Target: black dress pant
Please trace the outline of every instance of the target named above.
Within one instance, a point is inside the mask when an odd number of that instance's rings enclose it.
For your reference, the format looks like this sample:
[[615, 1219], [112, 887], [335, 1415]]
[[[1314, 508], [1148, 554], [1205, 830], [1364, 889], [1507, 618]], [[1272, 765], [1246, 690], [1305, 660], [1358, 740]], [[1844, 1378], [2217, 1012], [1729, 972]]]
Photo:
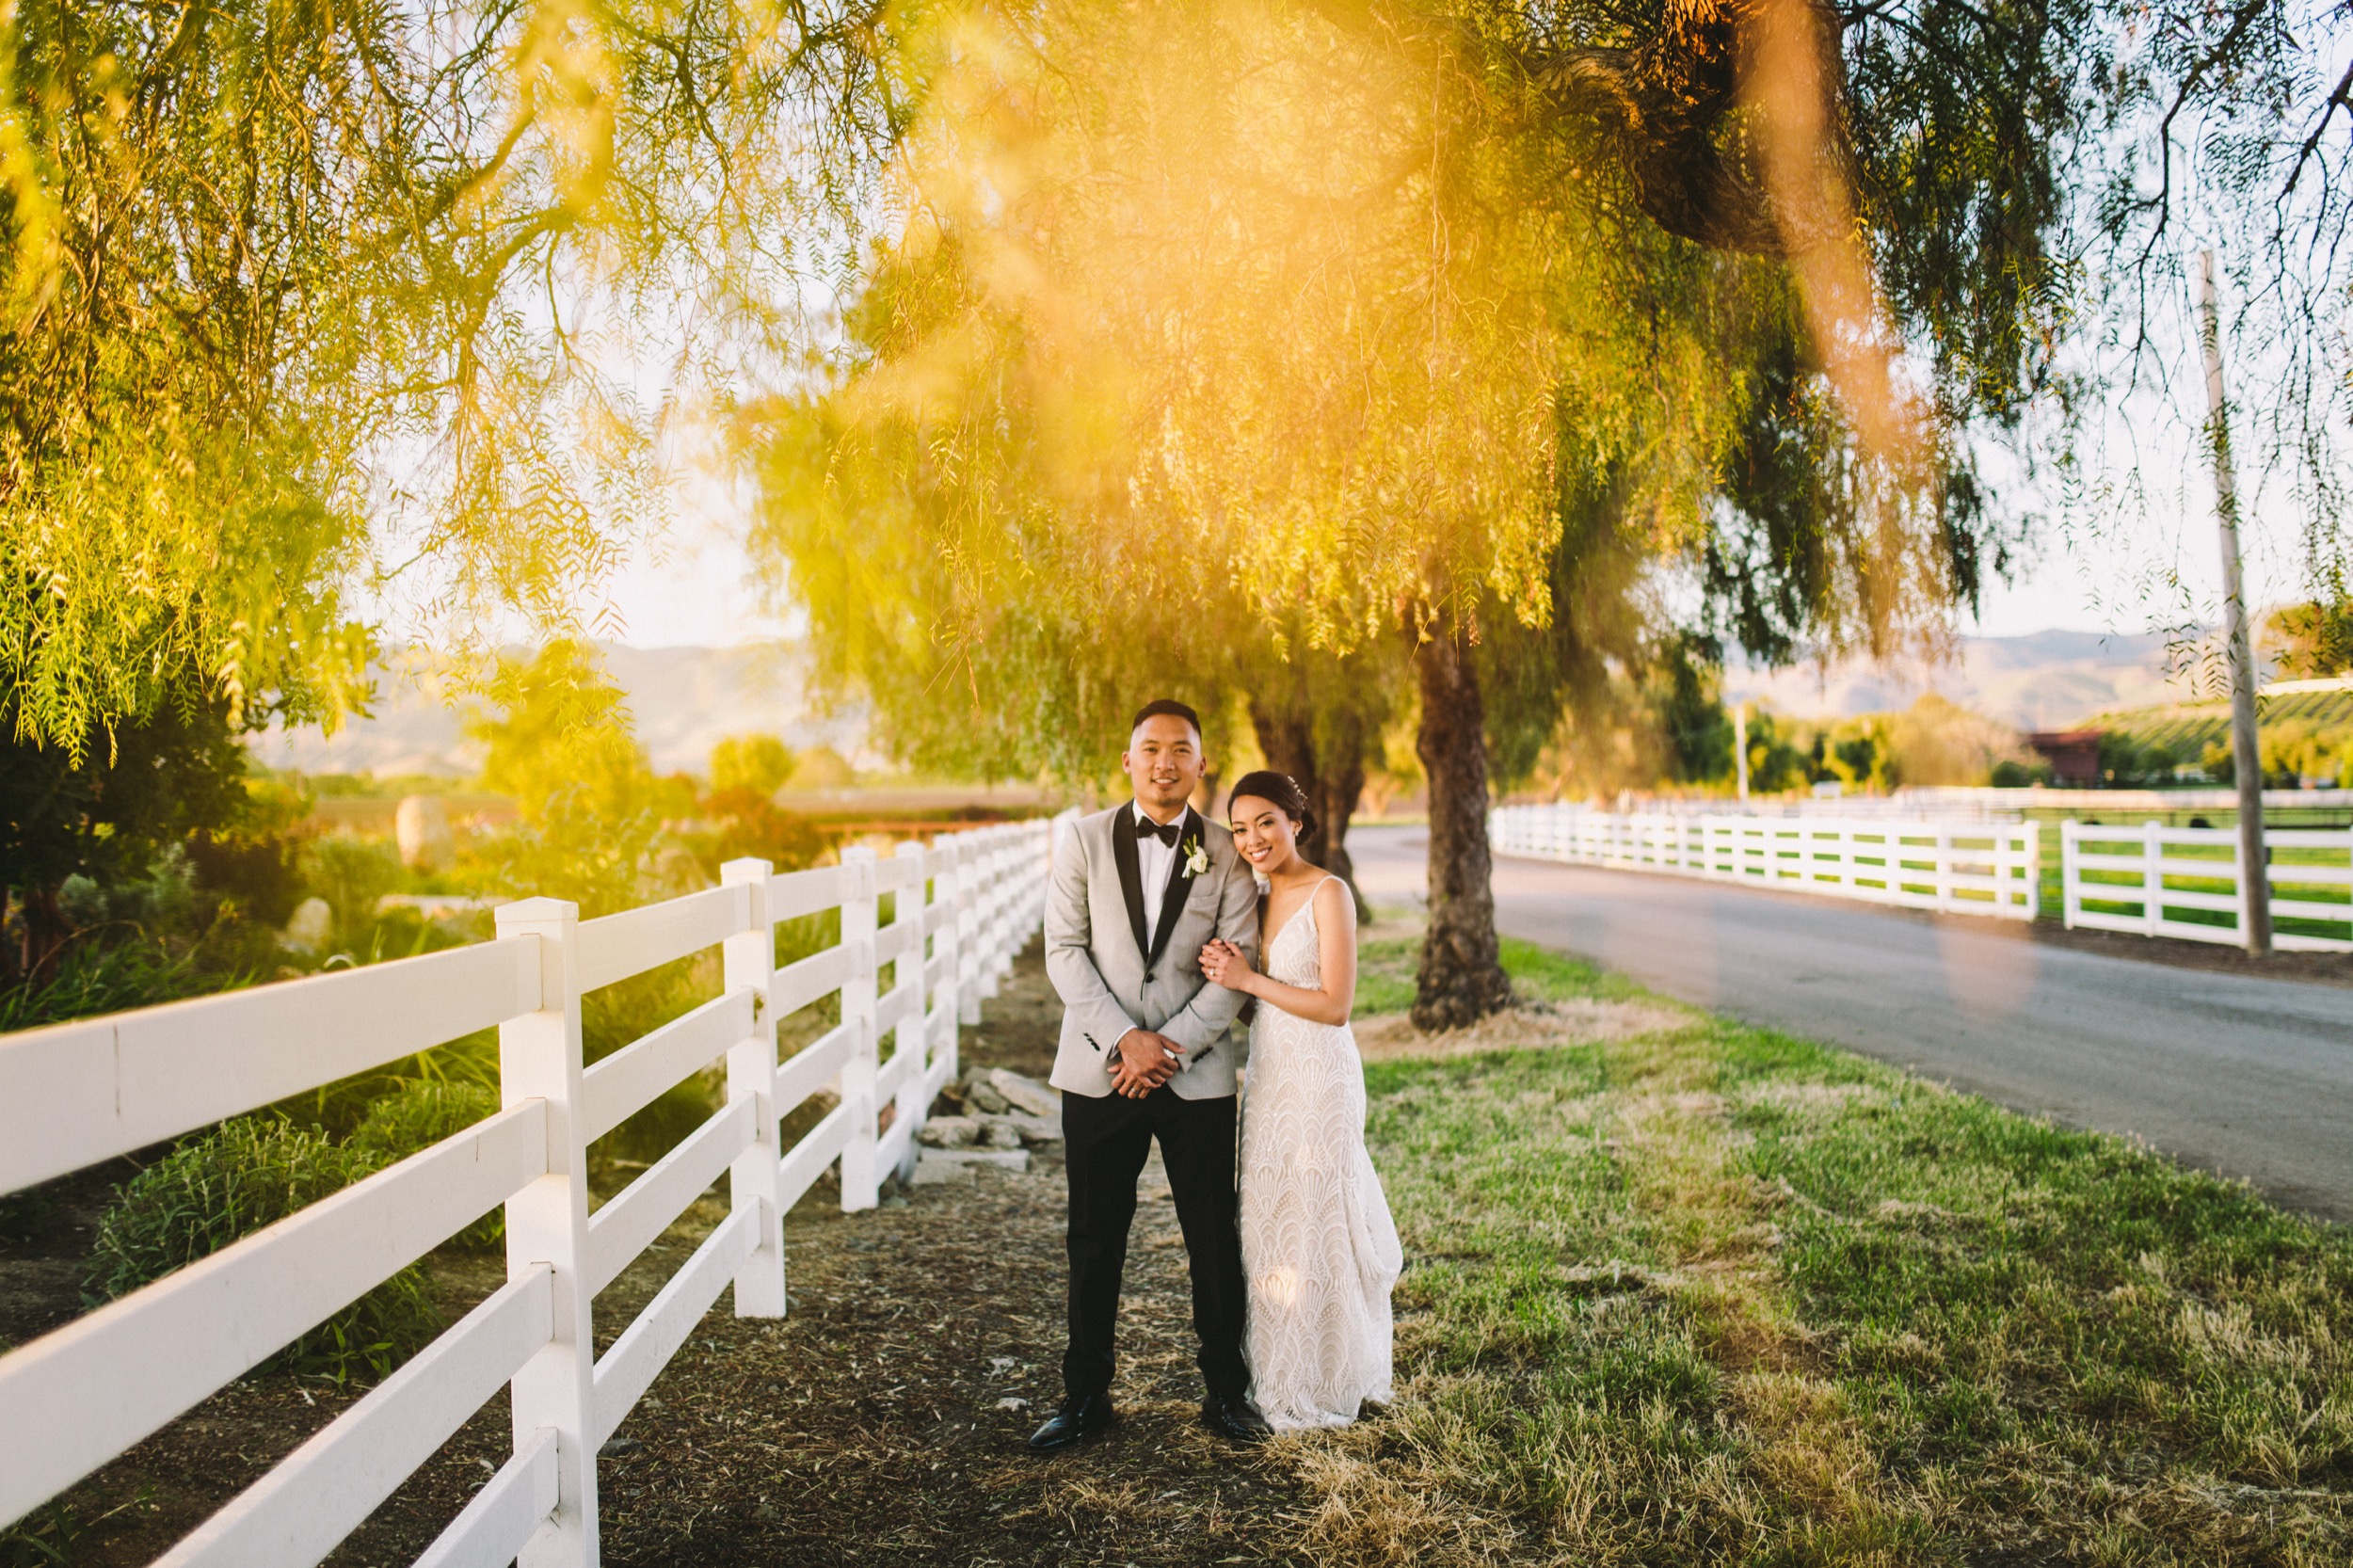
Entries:
[[1107, 1391], [1112, 1380], [1118, 1300], [1140, 1175], [1157, 1136], [1189, 1257], [1194, 1326], [1200, 1343], [1197, 1363], [1210, 1392], [1239, 1396], [1248, 1385], [1243, 1352], [1245, 1293], [1238, 1227], [1236, 1097], [1187, 1100], [1164, 1085], [1142, 1099], [1063, 1094], [1063, 1125], [1069, 1192], [1069, 1340], [1064, 1362], [1064, 1392], [1075, 1397]]

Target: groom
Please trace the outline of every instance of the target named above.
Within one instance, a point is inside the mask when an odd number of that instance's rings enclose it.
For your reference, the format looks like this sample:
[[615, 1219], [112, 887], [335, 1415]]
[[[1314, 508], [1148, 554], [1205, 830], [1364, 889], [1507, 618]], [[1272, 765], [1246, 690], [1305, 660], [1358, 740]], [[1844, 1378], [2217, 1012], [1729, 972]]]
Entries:
[[1237, 1048], [1227, 1036], [1242, 996], [1206, 982], [1196, 960], [1213, 936], [1255, 952], [1257, 885], [1226, 832], [1215, 832], [1187, 805], [1205, 771], [1199, 719], [1185, 703], [1158, 699], [1138, 712], [1121, 765], [1133, 784], [1133, 801], [1078, 821], [1055, 855], [1046, 920], [1047, 972], [1066, 1008], [1051, 1083], [1061, 1091], [1068, 1187], [1069, 1339], [1064, 1361], [1064, 1403], [1029, 1440], [1032, 1450], [1049, 1453], [1085, 1441], [1116, 1420], [1110, 1400], [1118, 1297], [1139, 1176], [1157, 1137], [1189, 1256], [1205, 1424], [1226, 1437], [1252, 1443], [1269, 1435], [1265, 1421], [1249, 1402], [1243, 1352], [1245, 1288], [1236, 1220]]

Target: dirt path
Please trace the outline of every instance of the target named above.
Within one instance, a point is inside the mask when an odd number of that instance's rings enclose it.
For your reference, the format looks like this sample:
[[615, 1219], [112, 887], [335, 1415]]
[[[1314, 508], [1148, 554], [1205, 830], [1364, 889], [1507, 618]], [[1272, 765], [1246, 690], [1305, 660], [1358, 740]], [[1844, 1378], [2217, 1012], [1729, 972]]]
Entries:
[[[1202, 1563], [1273, 1560], [1278, 1515], [1303, 1503], [1282, 1467], [1212, 1438], [1199, 1428], [1184, 1255], [1164, 1182], [1150, 1169], [1133, 1240], [1122, 1320], [1121, 1431], [1078, 1452], [1041, 1463], [1022, 1444], [1058, 1396], [1064, 1283], [1061, 1160], [1034, 1157], [1028, 1175], [984, 1169], [970, 1187], [915, 1187], [903, 1207], [845, 1218], [821, 1190], [787, 1222], [791, 1317], [781, 1323], [742, 1323], [719, 1308], [660, 1380], [620, 1435], [642, 1446], [603, 1463], [607, 1562], [619, 1565], [897, 1563]], [[1032, 953], [967, 1038], [965, 1061], [1045, 1075], [1058, 1012]]]

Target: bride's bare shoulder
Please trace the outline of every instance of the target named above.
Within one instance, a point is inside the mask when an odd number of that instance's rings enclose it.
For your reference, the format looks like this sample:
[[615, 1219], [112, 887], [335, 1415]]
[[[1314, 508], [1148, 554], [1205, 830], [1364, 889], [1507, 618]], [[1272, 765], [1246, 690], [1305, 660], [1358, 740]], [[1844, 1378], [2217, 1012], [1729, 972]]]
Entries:
[[1355, 905], [1345, 881], [1337, 875], [1331, 875], [1319, 885], [1313, 895], [1319, 918], [1326, 929], [1353, 936], [1355, 926]]

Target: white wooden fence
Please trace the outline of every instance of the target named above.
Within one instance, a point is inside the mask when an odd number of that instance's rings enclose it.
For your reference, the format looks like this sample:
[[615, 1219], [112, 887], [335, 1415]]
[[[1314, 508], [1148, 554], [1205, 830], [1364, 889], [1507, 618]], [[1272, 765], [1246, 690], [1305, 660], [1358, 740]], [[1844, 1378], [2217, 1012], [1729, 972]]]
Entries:
[[[583, 1568], [599, 1560], [596, 1452], [730, 1282], [739, 1317], [782, 1317], [786, 1308], [783, 1215], [837, 1161], [844, 1209], [873, 1208], [882, 1174], [913, 1161], [913, 1137], [936, 1092], [956, 1071], [956, 1024], [972, 1021], [1042, 914], [1052, 825], [1040, 821], [960, 833], [886, 859], [851, 848], [840, 865], [776, 876], [764, 860], [729, 862], [717, 888], [584, 922], [569, 903], [536, 897], [497, 910], [497, 940], [370, 968], [0, 1037], [0, 1192], [14, 1191], [497, 1025], [504, 1110], [474, 1127], [0, 1358], [0, 1524], [15, 1520], [152, 1432], [503, 1203], [509, 1281], [159, 1560], [179, 1568], [316, 1564], [504, 1384], [511, 1387], [513, 1455], [418, 1561], [422, 1564]], [[723, 947], [723, 994], [590, 1066], [583, 1063], [582, 995], [716, 945]], [[585, 1147], [672, 1085], [725, 1058], [728, 1104], [592, 1215], [584, 1177]], [[593, 1356], [592, 1301], [722, 1173], [730, 1176], [731, 1212], [600, 1358]], [[839, 908], [840, 942], [780, 969], [773, 966], [776, 923]], [[838, 992], [840, 1024], [778, 1064], [777, 1020]], [[835, 1081], [840, 1103], [791, 1150], [778, 1149], [780, 1117]], [[894, 894], [894, 922], [878, 929], [878, 899]], [[888, 963], [894, 987], [877, 995], [877, 968]]]
[[2033, 920], [2037, 910], [2039, 834], [2037, 824], [1609, 812], [1561, 804], [1500, 807], [1490, 814], [1490, 840], [1497, 853], [1633, 870], [1653, 871], [1916, 908]]
[[[2065, 925], [2233, 945], [2240, 945], [2244, 888], [2236, 828], [2175, 827], [2157, 823], [2105, 826], [2071, 820], [2061, 823], [2063, 921]], [[2353, 951], [2353, 829], [2265, 829], [2265, 845], [2275, 946], [2282, 950]], [[2227, 922], [2184, 918], [2200, 914], [2228, 916]]]

